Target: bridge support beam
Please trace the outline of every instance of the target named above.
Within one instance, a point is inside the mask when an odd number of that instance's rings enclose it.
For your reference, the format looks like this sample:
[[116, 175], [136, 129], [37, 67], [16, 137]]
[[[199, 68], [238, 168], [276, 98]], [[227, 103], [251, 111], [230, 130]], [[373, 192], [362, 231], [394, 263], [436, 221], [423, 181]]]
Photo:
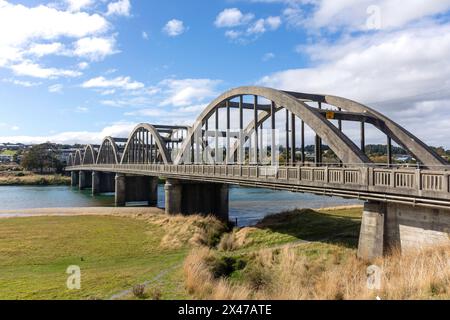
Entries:
[[80, 171], [79, 174], [79, 189], [81, 190], [85, 189], [93, 187], [92, 186], [91, 172], [85, 171]]
[[110, 193], [115, 191], [115, 174], [95, 171], [93, 172], [92, 173], [92, 193], [93, 195], [101, 193]]
[[153, 206], [157, 206], [158, 177], [142, 176], [136, 176], [120, 174], [116, 174], [115, 181], [115, 202], [116, 206], [124, 206], [128, 202], [147, 202], [148, 205]]
[[371, 260], [390, 252], [393, 249], [398, 249], [402, 252], [431, 246], [450, 245], [450, 209], [444, 209], [430, 208], [393, 203], [385, 203], [374, 201], [365, 202], [361, 227], [358, 250], [358, 256], [366, 260]]
[[71, 171], [71, 186], [74, 187], [78, 187], [79, 185], [79, 172], [73, 171]]
[[167, 214], [182, 214], [186, 215], [193, 214], [199, 214], [206, 215], [210, 214], [215, 216], [222, 221], [228, 221], [229, 195], [228, 185], [224, 184], [216, 183], [189, 182], [173, 179], [167, 179], [165, 187], [165, 209]]

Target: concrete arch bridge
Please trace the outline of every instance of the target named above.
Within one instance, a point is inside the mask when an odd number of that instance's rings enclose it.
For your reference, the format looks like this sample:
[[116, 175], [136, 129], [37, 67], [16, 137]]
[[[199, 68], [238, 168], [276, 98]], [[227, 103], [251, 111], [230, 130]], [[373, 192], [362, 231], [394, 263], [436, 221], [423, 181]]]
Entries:
[[[449, 164], [421, 140], [392, 120], [375, 110], [355, 101], [336, 96], [283, 91], [261, 87], [241, 87], [227, 91], [210, 103], [191, 126], [139, 124], [127, 138], [106, 137], [99, 146], [89, 145], [70, 156], [67, 171], [71, 172], [73, 186], [92, 189], [92, 193], [115, 192], [116, 205], [120, 206], [133, 201], [146, 201], [150, 205], [156, 205], [158, 176], [165, 178], [165, 209], [168, 214], [189, 214], [196, 213], [213, 214], [224, 220], [228, 220], [228, 185], [234, 185], [267, 188], [365, 200], [365, 204], [360, 236], [359, 255], [366, 258], [372, 258], [383, 254], [391, 246], [406, 248], [438, 243], [449, 243], [450, 213]], [[370, 127], [386, 137], [386, 163], [373, 163], [366, 154], [366, 128]], [[392, 147], [394, 141], [418, 161], [412, 168], [393, 163]], [[360, 129], [360, 140], [356, 143], [343, 131], [348, 122], [356, 123]], [[314, 153], [307, 153], [305, 145], [306, 129], [314, 135]], [[325, 153], [325, 144], [329, 149]]]

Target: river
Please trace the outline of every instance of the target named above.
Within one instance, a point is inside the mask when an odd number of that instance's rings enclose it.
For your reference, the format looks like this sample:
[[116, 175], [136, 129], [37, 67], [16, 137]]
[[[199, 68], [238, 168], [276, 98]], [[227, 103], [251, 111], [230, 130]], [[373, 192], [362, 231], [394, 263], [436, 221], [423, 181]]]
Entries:
[[[297, 208], [318, 208], [334, 206], [358, 204], [362, 202], [355, 200], [342, 199], [337, 197], [327, 197], [308, 194], [294, 193], [286, 191], [277, 191], [265, 189], [236, 187], [230, 187], [230, 218], [233, 222], [237, 217], [239, 226], [244, 226], [254, 224], [268, 214], [276, 213]], [[76, 207], [93, 207], [97, 206], [106, 207], [114, 205], [114, 194], [104, 194], [92, 197], [89, 190], [80, 191], [67, 186], [0, 186], [0, 210], [13, 210], [43, 208]], [[158, 207], [164, 207], [164, 190], [163, 185], [160, 185], [158, 191]]]

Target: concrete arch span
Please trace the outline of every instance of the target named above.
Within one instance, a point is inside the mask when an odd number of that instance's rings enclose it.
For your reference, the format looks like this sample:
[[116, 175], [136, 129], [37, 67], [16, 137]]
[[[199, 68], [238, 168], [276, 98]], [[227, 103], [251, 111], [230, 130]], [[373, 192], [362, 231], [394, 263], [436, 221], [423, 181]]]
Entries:
[[301, 101], [294, 96], [288, 93], [270, 88], [248, 86], [250, 87], [241, 87], [233, 89], [223, 94], [210, 103], [197, 119], [192, 128], [190, 134], [184, 142], [179, 153], [174, 161], [174, 164], [181, 164], [184, 154], [189, 151], [191, 140], [195, 131], [203, 126], [203, 121], [209, 118], [224, 101], [230, 100], [243, 95], [252, 95], [264, 98], [288, 110], [301, 119], [313, 130], [321, 137], [325, 140], [340, 160], [341, 159], [344, 163], [361, 164], [371, 163], [367, 156], [344, 134], [317, 111], [309, 107], [305, 102]]
[[120, 163], [119, 159], [120, 159], [119, 149], [115, 139], [111, 137], [106, 137], [103, 141], [98, 152], [96, 163], [99, 164], [118, 164]]
[[122, 164], [131, 163], [152, 163], [161, 161], [162, 163], [167, 164], [172, 163], [170, 155], [164, 140], [158, 131], [152, 124], [142, 123], [135, 127], [129, 136], [121, 161]]

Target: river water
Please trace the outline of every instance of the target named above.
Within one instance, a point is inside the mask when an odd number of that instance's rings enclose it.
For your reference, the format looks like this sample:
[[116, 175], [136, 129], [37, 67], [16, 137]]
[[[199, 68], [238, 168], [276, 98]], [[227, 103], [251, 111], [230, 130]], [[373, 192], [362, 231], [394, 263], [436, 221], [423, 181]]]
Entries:
[[[276, 213], [297, 208], [319, 208], [324, 207], [357, 204], [361, 202], [354, 200], [343, 199], [336, 197], [327, 197], [308, 194], [294, 193], [286, 191], [277, 191], [265, 189], [236, 187], [230, 187], [230, 218], [233, 222], [237, 217], [239, 226], [244, 226], [254, 224], [268, 214]], [[79, 191], [76, 189], [66, 186], [0, 186], [0, 210], [14, 210], [40, 208], [81, 207], [92, 207], [99, 206], [106, 207], [114, 205], [114, 194], [104, 194], [92, 197], [89, 190]], [[158, 191], [158, 207], [164, 207], [164, 190], [163, 185], [160, 185]]]

